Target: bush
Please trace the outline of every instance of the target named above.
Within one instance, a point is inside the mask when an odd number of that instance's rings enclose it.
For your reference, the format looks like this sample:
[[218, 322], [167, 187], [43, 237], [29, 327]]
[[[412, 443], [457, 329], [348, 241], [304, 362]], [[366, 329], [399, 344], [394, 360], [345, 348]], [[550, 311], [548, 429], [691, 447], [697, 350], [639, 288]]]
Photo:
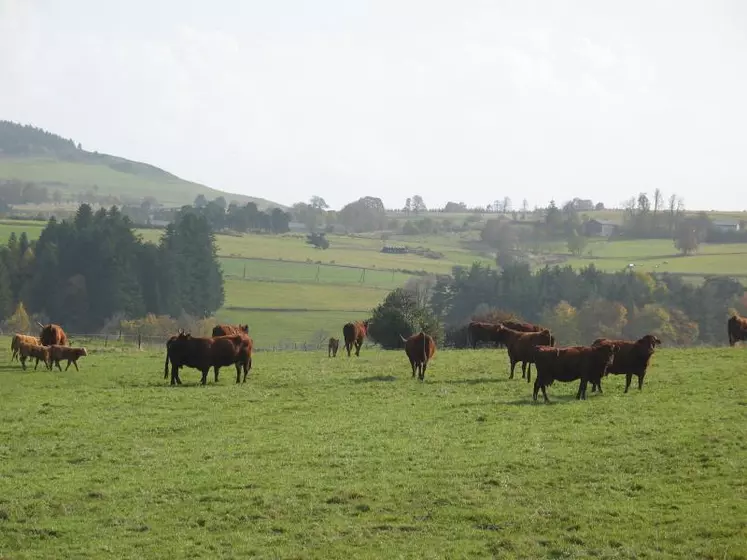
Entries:
[[429, 309], [418, 305], [416, 297], [408, 291], [398, 288], [389, 294], [383, 303], [375, 309], [368, 329], [369, 337], [385, 349], [394, 349], [403, 347], [400, 336], [406, 338], [421, 331], [432, 336], [439, 346], [443, 341], [443, 328], [441, 324]]

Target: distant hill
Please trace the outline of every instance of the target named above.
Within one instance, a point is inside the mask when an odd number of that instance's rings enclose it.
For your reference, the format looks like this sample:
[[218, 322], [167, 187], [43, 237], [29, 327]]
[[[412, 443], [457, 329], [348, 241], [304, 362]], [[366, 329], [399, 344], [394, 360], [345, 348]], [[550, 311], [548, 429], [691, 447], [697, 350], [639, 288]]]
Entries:
[[0, 182], [19, 181], [47, 188], [50, 195], [58, 189], [63, 197], [92, 191], [101, 196], [111, 195], [117, 197], [124, 203], [138, 202], [147, 196], [153, 196], [162, 204], [169, 206], [178, 206], [192, 203], [197, 195], [202, 194], [209, 200], [222, 196], [229, 202], [234, 201], [241, 203], [254, 202], [262, 209], [270, 207], [287, 208], [282, 205], [265, 199], [220, 191], [200, 184], [184, 180], [155, 166], [110, 155], [87, 151], [73, 141], [36, 127], [0, 120]]

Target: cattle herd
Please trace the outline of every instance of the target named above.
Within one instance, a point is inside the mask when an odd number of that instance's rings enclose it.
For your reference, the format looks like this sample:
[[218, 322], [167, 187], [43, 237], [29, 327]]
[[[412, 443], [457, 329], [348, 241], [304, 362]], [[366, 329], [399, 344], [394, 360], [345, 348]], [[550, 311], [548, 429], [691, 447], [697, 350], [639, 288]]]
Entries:
[[[536, 373], [533, 391], [533, 401], [542, 392], [545, 402], [549, 402], [546, 388], [556, 382], [580, 381], [576, 399], [585, 399], [587, 387], [591, 382], [593, 392], [602, 392], [601, 379], [608, 374], [626, 375], [625, 394], [629, 390], [633, 375], [638, 379], [638, 389], [641, 390], [650, 360], [661, 341], [654, 335], [648, 334], [635, 341], [598, 338], [589, 346], [558, 347], [550, 330], [534, 324], [511, 321], [492, 323], [472, 321], [466, 329], [472, 349], [480, 342], [506, 347], [509, 359], [509, 378], [513, 378], [516, 365], [521, 361], [522, 377], [531, 383], [531, 365], [535, 365]], [[213, 368], [216, 383], [221, 367], [236, 366], [236, 383], [244, 383], [252, 366], [253, 341], [248, 334], [248, 325], [216, 325], [210, 337], [194, 337], [183, 329], [167, 340], [164, 379], [168, 378], [171, 363], [171, 385], [181, 384], [179, 369], [183, 367], [194, 368], [202, 373], [201, 384], [206, 385], [209, 370]], [[26, 360], [35, 359], [35, 370], [41, 360], [50, 371], [55, 364], [61, 372], [60, 361], [67, 360], [66, 372], [72, 363], [78, 371], [77, 359], [87, 355], [86, 348], [71, 346], [64, 331], [58, 324], [38, 325], [42, 328], [38, 337], [15, 333], [11, 343], [11, 361], [17, 359], [26, 370]], [[407, 338], [400, 336], [414, 376], [424, 381], [427, 365], [436, 352], [436, 344], [431, 336], [422, 331]], [[349, 322], [343, 326], [344, 347], [349, 358], [353, 349], [358, 357], [368, 331], [369, 321]], [[727, 322], [729, 345], [733, 346], [740, 341], [747, 341], [747, 319], [734, 314]], [[336, 357], [341, 342], [338, 338], [329, 338], [328, 357]]]

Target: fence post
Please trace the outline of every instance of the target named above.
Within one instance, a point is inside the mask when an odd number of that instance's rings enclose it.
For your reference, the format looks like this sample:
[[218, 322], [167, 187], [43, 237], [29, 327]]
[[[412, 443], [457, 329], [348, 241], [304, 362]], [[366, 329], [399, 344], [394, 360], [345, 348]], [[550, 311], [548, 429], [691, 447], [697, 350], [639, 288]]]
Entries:
[[138, 332], [138, 336], [137, 340], [138, 344], [138, 350], [142, 349], [141, 348], [141, 333], [139, 329]]
[[122, 330], [120, 327], [119, 332], [118, 340], [121, 341], [122, 339]]
[[105, 347], [109, 346], [108, 345], [108, 333], [105, 337]]

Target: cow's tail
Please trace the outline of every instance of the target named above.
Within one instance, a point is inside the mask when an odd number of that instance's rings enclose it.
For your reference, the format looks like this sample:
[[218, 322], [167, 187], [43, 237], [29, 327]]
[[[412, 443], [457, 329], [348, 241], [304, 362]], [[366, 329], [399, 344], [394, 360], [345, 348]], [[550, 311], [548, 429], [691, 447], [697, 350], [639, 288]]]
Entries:
[[168, 372], [169, 356], [168, 345], [166, 355], [164, 370], [164, 378], [165, 380], [168, 376]]

